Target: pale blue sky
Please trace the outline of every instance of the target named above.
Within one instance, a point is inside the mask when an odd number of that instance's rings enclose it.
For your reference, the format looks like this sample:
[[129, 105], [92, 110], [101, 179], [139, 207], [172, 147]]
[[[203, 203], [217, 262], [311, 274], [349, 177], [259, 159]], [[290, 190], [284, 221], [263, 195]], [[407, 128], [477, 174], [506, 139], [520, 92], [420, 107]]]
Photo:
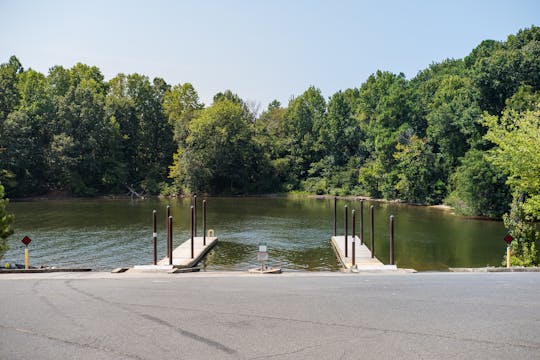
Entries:
[[433, 62], [439, 62], [447, 58], [462, 58], [484, 39], [505, 40], [508, 35], [531, 25], [540, 25], [540, 0], [398, 1], [338, 1], [277, 0], [225, 1], [197, 0], [175, 1], [158, 0], [148, 1], [0, 0], [0, 62], [6, 62], [14, 53], [24, 66], [45, 73], [54, 65], [70, 67], [79, 62], [99, 67], [107, 80], [119, 73], [140, 73], [151, 77], [160, 76], [170, 84], [192, 82], [204, 103], [209, 104], [214, 93], [230, 88], [244, 99], [260, 103], [263, 109], [274, 98], [286, 104], [291, 96], [300, 94], [311, 85], [318, 86], [326, 97], [339, 90], [359, 86], [378, 69], [404, 73], [409, 79]]

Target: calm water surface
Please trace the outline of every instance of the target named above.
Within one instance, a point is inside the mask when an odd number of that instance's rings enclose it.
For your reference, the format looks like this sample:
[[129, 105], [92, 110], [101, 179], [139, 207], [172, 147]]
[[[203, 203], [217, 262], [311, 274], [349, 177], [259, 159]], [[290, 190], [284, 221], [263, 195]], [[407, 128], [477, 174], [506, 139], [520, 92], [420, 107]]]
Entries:
[[[24, 245], [19, 241], [26, 235], [32, 239], [30, 246], [31, 264], [38, 265], [88, 267], [98, 270], [152, 263], [152, 209], [158, 210], [158, 243], [159, 259], [165, 255], [165, 207], [170, 204], [174, 223], [174, 247], [189, 238], [189, 199], [169, 200], [50, 200], [10, 203], [9, 208], [16, 216], [15, 226], [16, 232], [9, 240], [11, 248], [3, 259], [24, 263]], [[267, 243], [272, 263], [288, 270], [335, 271], [339, 269], [330, 241], [333, 224], [333, 200], [298, 198], [208, 198], [208, 228], [214, 230], [220, 242], [205, 261], [208, 270], [244, 270], [257, 265], [256, 258], [259, 243]], [[450, 267], [474, 267], [500, 264], [505, 248], [503, 238], [505, 231], [502, 222], [464, 219], [443, 210], [397, 204], [371, 203], [365, 201], [364, 206], [364, 237], [369, 240], [369, 204], [375, 206], [375, 248], [377, 257], [384, 263], [388, 262], [389, 215], [395, 214], [396, 260], [398, 266], [420, 270], [444, 270]], [[359, 210], [359, 201], [339, 200], [338, 233], [343, 233], [343, 205]], [[202, 230], [202, 219], [198, 226]]]

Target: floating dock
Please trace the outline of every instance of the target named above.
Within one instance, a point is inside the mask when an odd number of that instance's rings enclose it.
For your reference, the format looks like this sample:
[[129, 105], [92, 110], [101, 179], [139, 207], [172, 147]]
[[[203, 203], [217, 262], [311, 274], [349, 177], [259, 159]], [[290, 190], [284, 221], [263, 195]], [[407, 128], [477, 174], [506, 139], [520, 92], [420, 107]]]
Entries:
[[[172, 251], [172, 265], [176, 268], [188, 268], [193, 267], [202, 260], [207, 253], [217, 244], [218, 238], [216, 237], [206, 237], [206, 245], [203, 245], [203, 237], [195, 237], [193, 243], [193, 257], [191, 251], [191, 239], [188, 239]], [[169, 258], [167, 256], [158, 262], [158, 266], [169, 265]]]
[[[355, 236], [354, 241], [352, 236], [347, 236], [347, 256], [345, 256], [345, 236], [332, 236], [331, 242], [338, 259], [346, 270], [370, 271], [387, 270], [397, 270], [396, 265], [386, 265], [376, 258], [371, 258], [371, 252], [365, 245], [361, 244], [359, 236]], [[355, 257], [354, 266], [352, 257], [353, 251], [353, 243], [355, 248]]]

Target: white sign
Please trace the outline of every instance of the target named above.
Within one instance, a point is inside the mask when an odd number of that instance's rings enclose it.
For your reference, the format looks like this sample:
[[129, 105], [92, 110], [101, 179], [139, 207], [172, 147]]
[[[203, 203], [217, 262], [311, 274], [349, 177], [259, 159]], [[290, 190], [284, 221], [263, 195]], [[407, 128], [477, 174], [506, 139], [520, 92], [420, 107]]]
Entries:
[[259, 252], [267, 252], [267, 246], [265, 245], [259, 245]]
[[258, 252], [257, 255], [257, 260], [261, 262], [264, 261], [268, 261], [268, 252]]

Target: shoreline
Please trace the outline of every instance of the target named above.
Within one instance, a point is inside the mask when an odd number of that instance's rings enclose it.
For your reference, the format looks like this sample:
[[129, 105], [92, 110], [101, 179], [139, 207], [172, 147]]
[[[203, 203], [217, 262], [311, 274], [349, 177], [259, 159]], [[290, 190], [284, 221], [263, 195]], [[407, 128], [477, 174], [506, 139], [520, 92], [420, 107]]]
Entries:
[[[292, 192], [290, 193], [270, 193], [256, 194], [234, 195], [213, 195], [203, 194], [198, 196], [211, 198], [215, 197], [232, 198], [301, 198], [324, 199], [331, 199], [335, 198], [345, 200], [364, 200], [372, 202], [391, 203], [414, 206], [427, 207], [448, 211], [453, 209], [452, 207], [444, 204], [430, 205], [414, 203], [409, 203], [398, 199], [392, 200], [373, 198], [365, 196], [351, 195], [321, 195], [306, 193], [298, 193]], [[140, 197], [136, 197], [124, 194], [109, 194], [92, 196], [88, 197], [63, 194], [53, 194], [48, 194], [33, 196], [8, 198], [10, 202], [26, 202], [50, 200], [89, 200], [93, 199], [114, 200], [127, 200], [132, 199], [136, 200], [157, 199], [169, 199], [188, 198], [192, 195], [171, 196], [153, 195], [147, 195]]]
[[[356, 195], [319, 195], [315, 194], [291, 192], [292, 193], [275, 193], [255, 194], [233, 195], [212, 195], [202, 194], [199, 196], [210, 198], [216, 197], [227, 198], [288, 198], [293, 199], [297, 198], [304, 199], [332, 200], [334, 197], [341, 200], [348, 200], [355, 201], [363, 200], [376, 203], [393, 204], [402, 206], [423, 207], [439, 211], [448, 212], [454, 216], [468, 220], [493, 221], [501, 222], [503, 218], [493, 218], [482, 216], [467, 216], [454, 213], [454, 208], [448, 205], [443, 204], [431, 205], [404, 202], [398, 199], [392, 200], [382, 199]], [[175, 196], [150, 195], [141, 197], [136, 197], [125, 194], [114, 195], [114, 194], [91, 196], [93, 197], [81, 197], [63, 194], [54, 194], [16, 198], [9, 198], [10, 203], [27, 202], [49, 201], [84, 200], [108, 200], [112, 201], [119, 200], [131, 200], [142, 201], [150, 199], [182, 199], [192, 197], [187, 195]]]
[[[436, 209], [444, 211], [452, 211], [453, 207], [444, 204], [430, 205], [414, 203], [409, 203], [398, 199], [392, 200], [373, 198], [364, 196], [352, 195], [339, 196], [329, 195], [325, 195], [301, 194], [297, 196], [303, 197], [319, 199], [331, 199], [335, 198], [345, 200], [362, 200], [374, 202], [403, 205], [411, 206], [424, 207]], [[292, 194], [292, 198], [293, 197], [298, 195]]]

